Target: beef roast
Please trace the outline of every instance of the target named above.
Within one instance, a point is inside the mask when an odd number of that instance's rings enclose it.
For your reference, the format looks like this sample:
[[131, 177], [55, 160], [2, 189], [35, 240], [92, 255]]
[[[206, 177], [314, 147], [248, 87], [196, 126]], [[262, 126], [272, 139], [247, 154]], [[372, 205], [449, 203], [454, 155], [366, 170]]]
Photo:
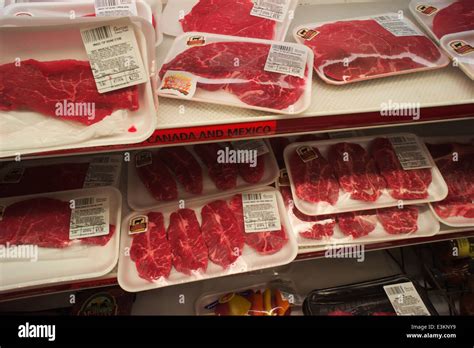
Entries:
[[171, 247], [173, 259], [173, 265], [177, 271], [189, 275], [194, 271], [199, 271], [206, 272], [208, 263], [208, 251], [202, 235], [200, 226], [194, 211], [190, 209], [181, 209], [171, 214], [168, 229], [168, 237]]
[[375, 230], [377, 222], [376, 212], [372, 210], [369, 211], [353, 212], [338, 214], [337, 217], [338, 226], [343, 233], [348, 236], [352, 236], [354, 238], [358, 238], [366, 236]]
[[404, 170], [401, 165], [396, 153], [390, 141], [385, 138], [376, 138], [371, 145], [371, 153], [375, 159], [378, 168], [380, 172], [385, 179], [391, 196], [396, 199], [407, 199], [411, 200], [416, 199], [424, 199], [428, 197], [428, 188], [432, 181], [432, 176], [431, 169], [420, 169]]
[[227, 35], [258, 38], [270, 40], [274, 38], [276, 22], [269, 19], [257, 17], [250, 14], [255, 2], [251, 0], [199, 0], [189, 13], [180, 21], [184, 32], [189, 32], [194, 31]]
[[166, 234], [163, 215], [160, 213], [152, 213], [148, 213], [148, 231], [134, 235], [130, 251], [130, 259], [135, 262], [136, 268], [139, 276], [144, 279], [150, 281], [155, 281], [162, 277], [167, 278], [171, 272], [172, 264], [172, 256], [171, 247]]
[[126, 109], [133, 111], [138, 110], [139, 106], [138, 86], [129, 87], [105, 93], [98, 92], [89, 61], [63, 60], [43, 62], [32, 59], [22, 61], [18, 67], [15, 63], [0, 65], [0, 110], [6, 111], [19, 110], [31, 110], [52, 117], [56, 117], [57, 103], [95, 103], [95, 114], [94, 118], [78, 115], [73, 116], [63, 115], [59, 118], [66, 120], [79, 122], [87, 126], [97, 123], [117, 110]]
[[185, 71], [206, 79], [210, 79], [213, 83], [198, 81], [197, 88], [213, 91], [224, 90], [233, 94], [244, 103], [252, 106], [283, 110], [295, 104], [303, 94], [306, 83], [305, 79], [293, 76], [270, 72], [264, 70], [270, 48], [268, 44], [241, 42], [218, 42], [190, 48], [178, 55], [168, 63], [164, 64], [160, 72], [161, 79], [168, 70], [179, 71]]
[[377, 216], [385, 231], [390, 234], [407, 234], [416, 232], [418, 229], [418, 208], [411, 206], [407, 206], [402, 209], [396, 207], [380, 209], [377, 210]]
[[[315, 158], [308, 160], [306, 163], [298, 152], [304, 147], [303, 146], [298, 148], [290, 154], [289, 170], [292, 178], [292, 182], [295, 187], [297, 197], [308, 202], [327, 202], [333, 205], [337, 202], [339, 194], [339, 185], [334, 175], [333, 170], [328, 161], [324, 158], [316, 147], [311, 148], [314, 153]], [[305, 146], [304, 148], [309, 148]]]
[[450, 5], [440, 10], [435, 16], [433, 20], [433, 31], [438, 38], [442, 38], [444, 35], [471, 30], [474, 30], [474, 2], [471, 0], [458, 0]]
[[203, 237], [208, 249], [209, 255], [209, 259], [213, 262], [227, 269], [242, 253], [244, 245], [244, 234], [233, 213], [225, 201], [221, 200], [217, 200], [207, 204], [203, 207], [201, 212], [202, 220], [202, 224], [201, 228]]
[[176, 147], [172, 147], [164, 148], [159, 151], [159, 156], [166, 165], [174, 174], [178, 182], [184, 187], [185, 191], [194, 194], [201, 194], [203, 190], [203, 182], [202, 169], [199, 163], [191, 153], [183, 146]]
[[319, 33], [313, 39], [303, 42], [314, 51], [314, 67], [321, 74], [334, 81], [349, 82], [374, 76], [405, 71], [430, 66], [439, 60], [441, 56], [439, 49], [425, 36], [395, 36], [373, 19], [359, 20], [341, 21], [322, 25], [313, 29]]
[[386, 184], [384, 179], [377, 171], [374, 160], [369, 155], [366, 150], [359, 145], [345, 142], [332, 145], [329, 150], [328, 158], [330, 163], [333, 167], [341, 187], [345, 192], [349, 193], [351, 199], [372, 202], [376, 201], [381, 196], [381, 190], [385, 188]]

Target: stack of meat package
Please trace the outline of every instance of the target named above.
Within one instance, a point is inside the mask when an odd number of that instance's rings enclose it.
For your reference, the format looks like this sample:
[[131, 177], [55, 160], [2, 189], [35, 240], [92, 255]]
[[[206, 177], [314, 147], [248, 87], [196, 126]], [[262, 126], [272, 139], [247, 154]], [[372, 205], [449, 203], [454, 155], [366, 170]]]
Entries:
[[337, 140], [326, 140], [292, 143], [285, 148], [284, 155], [287, 170], [283, 170], [278, 183], [287, 208], [289, 219], [298, 238], [299, 246], [313, 246], [334, 243], [373, 242], [433, 235], [439, 231], [439, 224], [425, 203], [443, 199], [447, 193], [447, 186], [425, 147], [414, 134], [396, 134], [388, 137], [368, 137]]

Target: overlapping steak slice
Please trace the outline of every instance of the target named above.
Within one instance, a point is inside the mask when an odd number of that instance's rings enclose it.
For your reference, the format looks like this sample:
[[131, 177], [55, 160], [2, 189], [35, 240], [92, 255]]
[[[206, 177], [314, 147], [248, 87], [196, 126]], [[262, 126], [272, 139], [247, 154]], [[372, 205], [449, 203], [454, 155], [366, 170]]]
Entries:
[[387, 184], [391, 196], [396, 199], [406, 199], [410, 200], [417, 199], [423, 199], [428, 197], [428, 188], [432, 181], [432, 176], [431, 169], [420, 169], [404, 170], [401, 165], [396, 153], [390, 141], [386, 138], [376, 138], [371, 145], [371, 153], [375, 160], [378, 168], [381, 174], [384, 178]]
[[226, 190], [234, 188], [237, 184], [238, 168], [236, 164], [218, 160], [220, 152], [225, 150], [220, 144], [214, 143], [209, 143], [207, 144], [199, 144], [194, 146], [194, 150], [199, 157], [208, 168], [208, 172], [211, 179], [219, 190]]
[[244, 234], [233, 213], [225, 201], [221, 200], [217, 200], [207, 204], [203, 207], [201, 212], [202, 220], [202, 224], [201, 228], [203, 237], [208, 249], [209, 259], [213, 262], [227, 269], [242, 253], [244, 245]]
[[171, 214], [168, 230], [168, 237], [171, 247], [173, 259], [173, 265], [177, 271], [189, 275], [194, 271], [200, 271], [205, 272], [208, 264], [208, 251], [202, 235], [200, 226], [194, 211], [190, 209], [181, 209]]
[[282, 225], [281, 230], [264, 232], [247, 233], [245, 232], [242, 200], [242, 196], [240, 194], [232, 197], [229, 205], [231, 210], [232, 210], [240, 228], [245, 237], [245, 243], [262, 255], [267, 255], [274, 254], [282, 249], [288, 241], [288, 238]]
[[457, 0], [448, 6], [440, 10], [435, 16], [433, 20], [433, 31], [438, 38], [442, 38], [444, 35], [471, 30], [474, 30], [474, 2], [471, 0]]
[[[339, 185], [334, 175], [333, 170], [329, 163], [322, 155], [316, 147], [312, 147], [302, 146], [292, 153], [290, 155], [289, 169], [296, 192], [297, 197], [305, 201], [317, 203], [318, 202], [327, 202], [333, 205], [337, 202], [339, 194]], [[310, 148], [314, 153], [316, 157], [305, 162], [302, 157], [298, 152], [298, 150]]]
[[418, 215], [419, 213], [417, 208], [413, 206], [406, 206], [402, 209], [396, 207], [380, 209], [377, 209], [377, 215], [378, 219], [387, 233], [391, 234], [407, 234], [416, 232], [418, 229]]
[[337, 219], [338, 225], [340, 229], [345, 235], [350, 236], [354, 238], [358, 238], [366, 236], [375, 230], [377, 222], [376, 212], [372, 210], [368, 211], [354, 212], [345, 213], [337, 214]]
[[135, 262], [136, 267], [139, 277], [149, 281], [155, 281], [162, 277], [167, 278], [171, 272], [172, 264], [172, 257], [171, 246], [168, 240], [165, 228], [163, 214], [152, 212], [148, 214], [148, 231], [134, 235], [130, 251], [130, 259]]
[[192, 154], [184, 146], [178, 146], [176, 147], [170, 147], [164, 148], [159, 151], [159, 157], [174, 174], [179, 183], [184, 187], [185, 191], [194, 194], [201, 194], [203, 189], [203, 182], [202, 169], [199, 163]]

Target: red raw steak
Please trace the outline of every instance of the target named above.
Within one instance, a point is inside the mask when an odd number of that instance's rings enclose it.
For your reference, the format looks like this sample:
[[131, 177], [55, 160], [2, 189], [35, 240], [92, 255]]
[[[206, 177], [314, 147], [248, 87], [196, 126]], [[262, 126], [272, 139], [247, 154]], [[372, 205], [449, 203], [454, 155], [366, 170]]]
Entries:
[[172, 256], [171, 247], [166, 234], [163, 215], [160, 213], [154, 213], [148, 213], [148, 231], [140, 234], [133, 235], [133, 239], [130, 251], [130, 259], [135, 262], [138, 274], [142, 278], [149, 281], [154, 281], [162, 277], [167, 278], [171, 272], [172, 264]]
[[209, 255], [209, 259], [213, 262], [227, 269], [242, 253], [244, 245], [244, 234], [233, 213], [225, 201], [221, 200], [216, 200], [204, 206], [201, 211], [202, 221], [202, 227], [201, 225], [202, 234], [208, 248]]
[[201, 194], [203, 189], [203, 182], [202, 169], [199, 163], [191, 153], [183, 146], [175, 147], [164, 148], [159, 151], [159, 156], [170, 170], [174, 173], [179, 183], [184, 187], [185, 191], [194, 194]]
[[61, 116], [61, 119], [79, 122], [88, 126], [99, 122], [117, 110], [126, 109], [134, 111], [139, 109], [139, 99], [137, 86], [130, 87], [118, 90], [100, 94], [97, 90], [89, 62], [73, 60], [65, 60], [42, 62], [30, 59], [21, 62], [19, 68], [13, 63], [5, 64], [0, 66], [0, 110], [6, 111], [19, 110], [31, 110], [52, 117], [56, 117], [56, 104], [65, 102], [72, 103], [95, 103], [95, 116], [92, 120], [84, 116]]
[[383, 178], [377, 171], [374, 160], [370, 157], [366, 150], [357, 144], [347, 143], [340, 143], [330, 146], [328, 158], [330, 163], [333, 167], [341, 187], [344, 191], [350, 194], [351, 199], [372, 202], [376, 201], [381, 196], [381, 190], [385, 188], [386, 184]]
[[336, 219], [332, 216], [327, 215], [317, 216], [309, 216], [304, 214], [297, 209], [294, 204], [290, 187], [284, 186], [279, 188], [288, 210], [288, 214], [294, 231], [299, 233], [303, 238], [319, 240], [333, 236], [334, 232], [334, 228], [336, 224]]
[[[342, 21], [323, 25], [313, 29], [320, 33], [312, 39], [303, 42], [314, 51], [314, 65], [316, 70], [320, 70], [326, 77], [335, 81], [343, 81], [348, 82], [385, 74], [402, 72], [433, 65], [442, 57], [439, 50], [426, 36], [396, 36], [384, 28], [373, 19], [365, 20]], [[417, 62], [414, 57], [422, 59], [427, 63]]]
[[391, 143], [387, 138], [376, 138], [371, 145], [371, 152], [376, 162], [378, 168], [380, 172], [385, 179], [391, 196], [396, 199], [423, 199], [428, 197], [428, 188], [432, 181], [432, 176], [431, 169], [422, 169], [404, 170], [401, 165], [399, 160]]
[[199, 271], [206, 272], [208, 263], [208, 251], [202, 235], [200, 226], [194, 211], [190, 209], [181, 209], [171, 214], [168, 230], [168, 239], [171, 246], [173, 258], [173, 265], [177, 271], [189, 275], [194, 271]]
[[471, 0], [458, 0], [438, 12], [433, 19], [433, 31], [438, 38], [442, 38], [443, 36], [448, 34], [466, 31], [474, 29], [474, 2]]
[[178, 196], [177, 184], [169, 171], [156, 152], [152, 154], [152, 163], [137, 167], [137, 173], [140, 179], [152, 196], [158, 201], [169, 201], [176, 200]]
[[250, 163], [238, 163], [238, 170], [240, 175], [244, 180], [246, 182], [251, 184], [255, 184], [259, 183], [262, 179], [264, 175], [265, 171], [265, 156], [257, 156], [256, 166], [252, 167]]
[[[201, 46], [192, 47], [178, 55], [171, 61], [163, 65], [159, 75], [161, 79], [168, 70], [188, 72], [200, 77], [217, 81], [213, 83], [198, 82], [197, 87], [203, 89], [211, 91], [224, 90], [236, 96], [244, 103], [252, 106], [283, 110], [296, 103], [303, 95], [306, 83], [303, 78], [266, 71], [264, 69], [271, 45], [266, 44], [243, 42], [217, 42]], [[231, 83], [225, 81], [219, 84], [219, 80], [225, 80], [234, 79], [236, 81]], [[237, 59], [240, 64], [234, 64]]]
[[209, 176], [219, 190], [226, 190], [235, 188], [237, 184], [238, 168], [236, 164], [232, 163], [218, 163], [219, 151], [224, 151], [224, 148], [220, 145], [216, 143], [209, 143], [207, 144], [199, 144], [194, 146], [194, 150], [199, 157], [209, 169]]
[[0, 245], [4, 245], [8, 243], [11, 245], [35, 245], [46, 248], [64, 248], [69, 246], [75, 242], [91, 245], [106, 245], [115, 232], [115, 226], [109, 225], [109, 234], [106, 236], [86, 238], [75, 240], [70, 240], [69, 237], [71, 213], [71, 209], [68, 202], [64, 202], [59, 200], [48, 198], [34, 198], [14, 203], [6, 207], [0, 225]]
[[367, 235], [371, 233], [376, 227], [377, 219], [375, 211], [364, 211], [362, 212], [354, 212], [338, 214], [337, 219], [338, 225], [341, 231], [346, 235], [351, 236], [354, 238], [359, 238]]
[[339, 194], [339, 185], [334, 175], [332, 168], [316, 147], [311, 147], [315, 153], [317, 158], [310, 160], [305, 163], [296, 150], [290, 156], [289, 170], [291, 173], [293, 184], [295, 187], [297, 197], [305, 201], [317, 203], [318, 202], [327, 202], [333, 205], [337, 202]]
[[445, 219], [452, 217], [466, 217], [464, 218], [474, 219], [474, 204], [471, 199], [467, 198], [458, 198], [456, 199], [446, 199], [440, 202], [436, 202], [432, 204], [436, 212], [440, 217]]
[[378, 219], [387, 233], [392, 234], [407, 234], [416, 232], [418, 229], [418, 208], [410, 206], [407, 206], [402, 209], [396, 207], [381, 209], [377, 209], [377, 215]]
[[89, 168], [89, 163], [61, 163], [63, 164], [42, 165], [29, 167], [25, 167], [22, 175], [17, 183], [0, 183], [0, 197], [5, 197], [26, 195], [39, 193], [78, 189], [82, 188]]
[[242, 198], [240, 194], [233, 197], [230, 202], [230, 208], [234, 214], [239, 226], [241, 226], [241, 230], [245, 237], [245, 243], [262, 255], [268, 255], [273, 254], [281, 250], [288, 241], [288, 238], [283, 227], [278, 231], [267, 232], [245, 233]]
[[272, 20], [253, 16], [250, 14], [254, 4], [252, 0], [199, 0], [190, 12], [180, 21], [184, 32], [189, 32], [193, 31], [245, 37], [268, 39], [270, 40], [274, 38], [276, 22]]

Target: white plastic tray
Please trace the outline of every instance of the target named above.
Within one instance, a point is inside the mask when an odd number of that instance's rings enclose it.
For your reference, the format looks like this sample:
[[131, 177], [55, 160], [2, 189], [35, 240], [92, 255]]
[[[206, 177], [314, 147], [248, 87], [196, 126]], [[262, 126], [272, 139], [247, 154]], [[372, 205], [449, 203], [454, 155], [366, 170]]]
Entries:
[[[147, 139], [153, 132], [156, 126], [156, 111], [151, 78], [147, 83], [138, 86], [140, 109], [134, 112], [118, 110], [100, 122], [88, 127], [70, 122], [66, 122], [31, 111], [0, 111], [0, 157], [65, 149], [110, 145], [138, 143]], [[88, 60], [79, 31], [83, 27], [109, 23], [114, 20], [93, 17], [89, 18], [80, 18], [73, 21], [62, 18], [49, 19], [25, 17], [5, 17], [0, 20], [0, 45], [2, 49], [0, 64], [9, 63], [17, 58], [26, 59], [32, 58], [41, 61], [48, 61], [66, 59]], [[138, 17], [132, 17], [132, 22], [147, 72], [153, 79], [153, 69], [154, 53], [147, 42], [153, 33], [152, 24]], [[128, 131], [133, 125], [137, 131], [133, 132]], [[122, 112], [126, 115], [123, 119]]]
[[[290, 164], [290, 156], [299, 146], [313, 146], [319, 149], [324, 158], [328, 159], [327, 154], [330, 146], [336, 144], [344, 142], [359, 144], [370, 153], [368, 148], [371, 142], [378, 137], [371, 136], [367, 137], [340, 139], [294, 143], [286, 147], [284, 153], [284, 157], [286, 166], [290, 180], [293, 198], [296, 206], [300, 211], [307, 215], [317, 215], [334, 214], [346, 212], [357, 211], [397, 206], [400, 200], [391, 197], [387, 189], [382, 189], [382, 195], [374, 202], [365, 202], [351, 199], [350, 194], [346, 193], [340, 187], [338, 201], [333, 205], [326, 202], [313, 203], [304, 201], [297, 196], [293, 183], [292, 171]], [[418, 138], [418, 143], [427, 155], [430, 161], [432, 174], [432, 182], [428, 188], [428, 197], [425, 199], [403, 200], [404, 205], [426, 203], [432, 201], [439, 201], [445, 198], [448, 193], [448, 188], [442, 176], [431, 157], [428, 150], [424, 144]], [[391, 136], [415, 136], [412, 134], [391, 134]]]
[[[89, 246], [85, 248], [79, 245], [73, 245], [65, 249], [58, 250], [46, 248], [38, 248], [39, 258], [37, 262], [9, 260], [0, 260], [0, 291], [15, 289], [45, 284], [53, 284], [61, 282], [99, 277], [105, 275], [115, 267], [118, 259], [122, 204], [120, 191], [111, 187], [102, 188], [77, 190], [8, 198], [2, 199], [0, 205], [7, 206], [13, 203], [37, 197], [47, 197], [67, 201], [81, 197], [88, 197], [96, 195], [109, 197], [110, 224], [115, 225], [116, 231], [106, 246]], [[60, 252], [60, 257], [48, 258], [48, 255]]]
[[273, 184], [279, 175], [278, 165], [270, 145], [265, 141], [269, 152], [261, 157], [265, 157], [265, 171], [261, 181], [256, 184], [251, 184], [244, 181], [240, 175], [238, 175], [236, 188], [230, 190], [224, 191], [219, 190], [210, 178], [208, 173], [208, 169], [205, 165], [195, 153], [192, 146], [186, 146], [186, 148], [195, 158], [201, 166], [203, 178], [203, 192], [199, 195], [194, 195], [185, 191], [181, 184], [177, 182], [178, 190], [178, 200], [173, 202], [158, 202], [151, 194], [140, 179], [137, 172], [135, 164], [135, 157], [136, 153], [132, 156], [132, 160], [128, 164], [128, 174], [127, 197], [129, 206], [136, 211], [146, 211], [151, 207], [155, 207], [172, 206], [177, 207], [180, 199], [189, 202], [196, 200], [201, 200], [205, 198], [209, 199], [216, 195], [236, 193], [251, 189], [257, 186], [267, 186]]
[[474, 30], [458, 33], [454, 34], [446, 35], [441, 39], [440, 44], [451, 57], [456, 60], [457, 63], [462, 71], [474, 81], [474, 51], [471, 51], [468, 55], [461, 54], [456, 51], [452, 45], [456, 42], [462, 41], [468, 45], [474, 48]]
[[[272, 191], [277, 193], [277, 198], [280, 217], [282, 225], [285, 229], [288, 237], [288, 242], [281, 250], [274, 254], [270, 255], [260, 255], [246, 244], [242, 251], [242, 255], [236, 260], [234, 266], [226, 270], [219, 266], [213, 263], [209, 260], [206, 273], [195, 273], [190, 276], [178, 272], [173, 268], [168, 279], [161, 278], [155, 282], [149, 282], [139, 277], [134, 263], [129, 256], [125, 256], [125, 251], [130, 249], [133, 237], [129, 236], [128, 232], [130, 219], [143, 213], [133, 212], [124, 218], [121, 233], [121, 250], [119, 259], [118, 276], [119, 285], [125, 290], [131, 292], [135, 292], [142, 291], [191, 282], [219, 277], [246, 272], [254, 271], [260, 269], [275, 267], [290, 263], [297, 256], [297, 243], [286, 215], [284, 204], [281, 195], [276, 189], [268, 187], [264, 187], [251, 191], [253, 192]], [[225, 195], [217, 196], [212, 199], [204, 199], [187, 204], [187, 208], [195, 210], [198, 221], [201, 225], [201, 207], [214, 200], [221, 199], [230, 199], [233, 195]], [[178, 209], [175, 207], [161, 208], [157, 207], [155, 208], [150, 208], [148, 212], [158, 211], [162, 212], [164, 216], [165, 228], [169, 223], [169, 215]]]

